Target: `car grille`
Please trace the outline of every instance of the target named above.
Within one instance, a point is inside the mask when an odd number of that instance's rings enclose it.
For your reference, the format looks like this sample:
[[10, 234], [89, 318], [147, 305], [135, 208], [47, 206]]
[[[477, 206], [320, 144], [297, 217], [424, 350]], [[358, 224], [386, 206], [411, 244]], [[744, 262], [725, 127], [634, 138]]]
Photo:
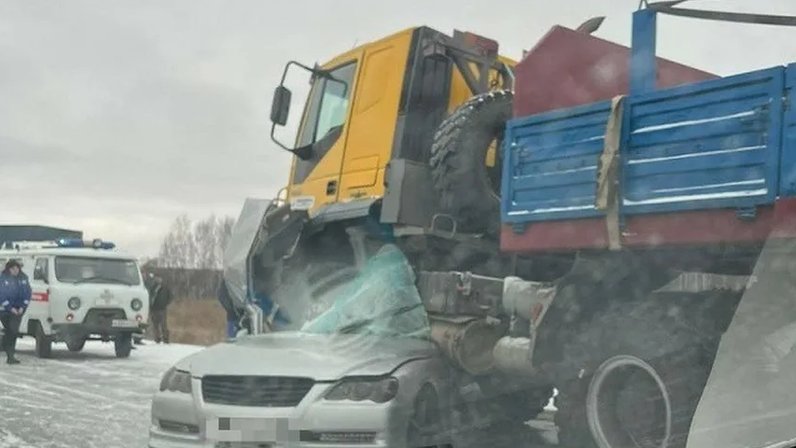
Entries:
[[292, 377], [242, 376], [207, 376], [202, 379], [202, 392], [204, 401], [213, 404], [259, 407], [294, 407], [301, 401], [315, 382], [310, 378]]

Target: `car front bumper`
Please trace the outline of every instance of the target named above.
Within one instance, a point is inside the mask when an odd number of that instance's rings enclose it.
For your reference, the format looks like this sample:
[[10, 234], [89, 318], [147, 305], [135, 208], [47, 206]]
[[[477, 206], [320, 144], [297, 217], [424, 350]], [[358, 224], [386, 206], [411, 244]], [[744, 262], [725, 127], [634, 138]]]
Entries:
[[53, 334], [57, 336], [59, 340], [65, 340], [69, 338], [86, 338], [92, 335], [97, 335], [113, 337], [117, 335], [130, 333], [137, 334], [143, 334], [147, 327], [146, 323], [139, 323], [135, 326], [115, 327], [108, 325], [103, 325], [79, 323], [55, 323], [51, 325]]
[[327, 401], [322, 398], [332, 383], [316, 383], [299, 404], [293, 408], [228, 406], [205, 403], [201, 396], [201, 381], [194, 378], [192, 382], [193, 393], [159, 392], [153, 397], [149, 448], [271, 448], [292, 447], [315, 448], [346, 447], [376, 448], [403, 445], [407, 424], [406, 414], [396, 400], [381, 404], [371, 402]]

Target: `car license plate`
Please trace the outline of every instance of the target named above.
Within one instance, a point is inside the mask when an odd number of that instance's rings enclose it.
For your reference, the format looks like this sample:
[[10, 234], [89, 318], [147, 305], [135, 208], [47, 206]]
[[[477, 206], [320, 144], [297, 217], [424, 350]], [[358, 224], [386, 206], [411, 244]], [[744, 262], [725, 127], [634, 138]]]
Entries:
[[133, 320], [112, 319], [112, 327], [117, 328], [137, 328], [138, 326], [138, 322]]

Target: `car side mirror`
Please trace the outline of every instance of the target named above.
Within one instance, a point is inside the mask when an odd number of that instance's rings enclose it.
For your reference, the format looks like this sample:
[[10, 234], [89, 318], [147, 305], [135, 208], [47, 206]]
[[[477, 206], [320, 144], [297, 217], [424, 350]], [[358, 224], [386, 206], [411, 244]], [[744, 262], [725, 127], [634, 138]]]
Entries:
[[290, 90], [282, 85], [275, 88], [270, 115], [271, 122], [277, 125], [284, 126], [287, 122], [289, 114], [292, 94]]

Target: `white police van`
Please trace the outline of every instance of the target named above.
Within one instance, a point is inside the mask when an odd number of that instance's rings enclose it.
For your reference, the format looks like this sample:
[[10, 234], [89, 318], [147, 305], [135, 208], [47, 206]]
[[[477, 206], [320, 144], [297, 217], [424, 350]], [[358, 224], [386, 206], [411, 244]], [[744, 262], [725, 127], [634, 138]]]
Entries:
[[22, 271], [28, 276], [32, 290], [32, 299], [21, 323], [20, 334], [36, 337], [36, 354], [43, 358], [51, 356], [52, 342], [64, 342], [70, 351], [81, 351], [86, 340], [114, 341], [116, 357], [128, 357], [132, 348], [132, 338], [134, 334], [142, 334], [146, 327], [148, 319], [149, 300], [138, 263], [134, 257], [115, 250], [113, 243], [97, 240], [63, 239], [50, 242], [13, 242], [10, 248], [0, 249], [0, 262], [3, 266], [11, 258], [23, 263]]

